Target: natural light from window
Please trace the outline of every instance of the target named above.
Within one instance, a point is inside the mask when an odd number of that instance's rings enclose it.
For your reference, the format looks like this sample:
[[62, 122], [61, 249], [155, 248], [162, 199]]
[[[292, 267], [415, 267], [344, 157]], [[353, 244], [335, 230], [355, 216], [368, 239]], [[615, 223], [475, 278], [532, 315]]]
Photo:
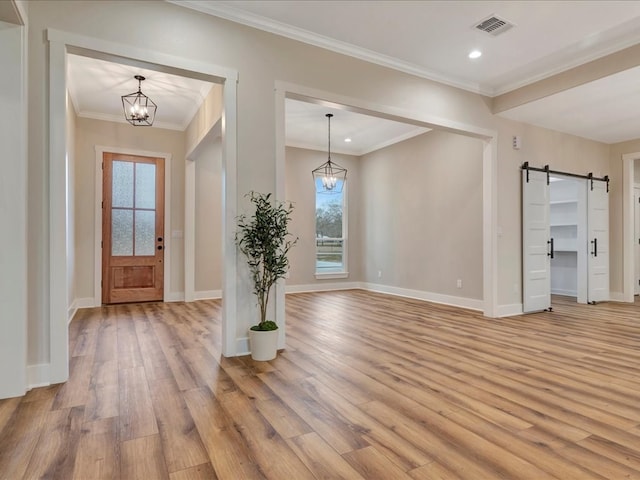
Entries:
[[342, 180], [338, 180], [338, 184], [333, 190], [320, 192], [322, 185], [322, 179], [316, 177], [316, 274], [327, 274], [342, 273], [346, 271], [345, 264], [345, 256], [346, 247], [344, 235], [345, 227], [344, 203], [345, 187]]

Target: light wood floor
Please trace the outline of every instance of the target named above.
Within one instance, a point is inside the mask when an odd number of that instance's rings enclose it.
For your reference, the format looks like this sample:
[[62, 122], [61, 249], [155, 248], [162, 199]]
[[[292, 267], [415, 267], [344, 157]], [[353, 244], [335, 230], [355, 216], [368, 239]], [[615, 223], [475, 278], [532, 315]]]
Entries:
[[189, 304], [145, 304], [81, 310], [70, 326], [71, 378], [66, 384], [31, 390], [25, 397], [0, 401], [0, 479], [40, 478], [67, 479], [257, 479], [290, 480], [313, 479], [562, 479], [640, 479], [640, 303], [585, 306], [555, 298], [553, 312], [491, 320], [469, 311], [355, 290], [287, 296], [288, 346], [274, 362], [252, 362], [248, 357], [225, 359], [220, 356], [220, 302], [207, 300]]

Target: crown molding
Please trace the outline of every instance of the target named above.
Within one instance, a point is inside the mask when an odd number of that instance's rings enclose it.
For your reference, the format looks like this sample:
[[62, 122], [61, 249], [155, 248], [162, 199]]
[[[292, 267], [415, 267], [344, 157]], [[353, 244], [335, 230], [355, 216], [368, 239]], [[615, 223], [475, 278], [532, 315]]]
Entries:
[[166, 0], [167, 2], [237, 23], [325, 49], [405, 73], [457, 88], [484, 95], [491, 96], [495, 92], [482, 88], [479, 84], [461, 81], [424, 68], [412, 63], [404, 61], [344, 42], [340, 41], [303, 29], [292, 26], [226, 5], [210, 0]]

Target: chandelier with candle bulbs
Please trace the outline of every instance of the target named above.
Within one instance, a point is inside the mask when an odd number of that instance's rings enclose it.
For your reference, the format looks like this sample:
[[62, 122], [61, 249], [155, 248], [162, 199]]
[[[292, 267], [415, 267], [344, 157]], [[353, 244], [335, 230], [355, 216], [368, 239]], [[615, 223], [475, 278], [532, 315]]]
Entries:
[[145, 80], [145, 77], [140, 75], [133, 76], [139, 83], [137, 92], [121, 96], [125, 119], [131, 124], [135, 126], [151, 126], [155, 118], [157, 106], [151, 99], [142, 93], [141, 88], [141, 82]]
[[331, 160], [331, 119], [334, 115], [329, 113], [325, 115], [328, 120], [328, 160], [324, 163], [312, 171], [312, 173], [317, 193], [340, 193], [346, 180], [347, 170]]

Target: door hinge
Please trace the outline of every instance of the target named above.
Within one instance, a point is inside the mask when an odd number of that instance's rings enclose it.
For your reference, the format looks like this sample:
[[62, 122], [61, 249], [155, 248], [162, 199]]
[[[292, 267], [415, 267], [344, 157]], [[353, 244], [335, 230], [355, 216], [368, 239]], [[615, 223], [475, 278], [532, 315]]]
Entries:
[[104, 203], [102, 200], [101, 205], [102, 210], [104, 207]]
[[101, 248], [103, 248], [103, 241], [101, 241]]

